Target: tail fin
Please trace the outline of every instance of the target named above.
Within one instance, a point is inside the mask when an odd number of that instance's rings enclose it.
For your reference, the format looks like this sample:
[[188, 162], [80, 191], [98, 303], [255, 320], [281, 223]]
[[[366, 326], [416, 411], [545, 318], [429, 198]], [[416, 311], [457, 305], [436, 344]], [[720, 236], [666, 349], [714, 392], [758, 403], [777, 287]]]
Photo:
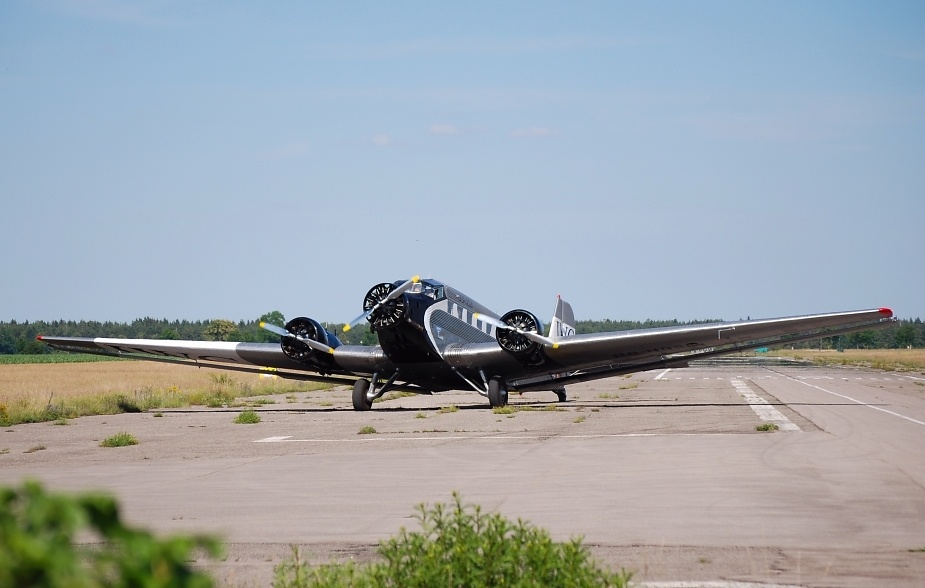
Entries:
[[574, 325], [575, 321], [573, 312], [570, 304], [558, 297], [555, 311], [550, 324], [549, 338], [554, 341], [558, 341], [564, 338], [575, 335], [576, 331]]

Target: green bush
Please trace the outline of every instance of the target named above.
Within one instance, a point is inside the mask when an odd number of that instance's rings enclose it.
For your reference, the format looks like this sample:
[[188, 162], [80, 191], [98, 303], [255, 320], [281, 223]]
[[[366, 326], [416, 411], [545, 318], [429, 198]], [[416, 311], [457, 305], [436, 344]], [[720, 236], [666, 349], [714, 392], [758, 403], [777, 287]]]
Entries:
[[463, 505], [458, 494], [454, 493], [454, 502], [449, 505], [438, 503], [429, 509], [419, 504], [415, 517], [422, 527], [420, 532], [400, 531], [399, 535], [381, 543], [378, 552], [384, 561], [358, 566], [352, 562], [312, 567], [301, 561], [297, 549], [292, 557], [275, 568], [274, 588], [369, 587], [492, 587], [499, 586], [522, 587], [626, 587], [633, 574], [624, 570], [614, 573], [598, 567], [578, 537], [562, 544], [553, 542], [548, 533], [521, 520], [514, 523], [498, 514], [484, 514], [479, 506]]
[[138, 445], [138, 440], [130, 433], [123, 432], [117, 433], [111, 437], [107, 437], [100, 442], [100, 447], [126, 447], [130, 445]]
[[100, 444], [101, 447], [120, 447], [134, 445], [138, 444], [138, 439], [128, 432], [119, 432], [103, 440]]
[[[159, 540], [147, 532], [126, 527], [120, 518], [116, 501], [108, 496], [92, 494], [73, 497], [65, 495], [46, 493], [38, 483], [26, 482], [20, 489], [0, 488], [0, 586], [38, 586], [50, 588], [118, 588], [136, 586], [151, 588], [201, 588], [213, 586], [212, 579], [203, 572], [195, 570], [188, 562], [197, 550], [202, 549], [215, 558], [220, 554], [220, 543], [209, 537], [175, 537]], [[101, 541], [99, 545], [87, 544], [93, 540]], [[81, 543], [74, 544], [79, 534]]]
[[234, 423], [241, 424], [254, 424], [259, 423], [261, 419], [260, 415], [256, 412], [252, 410], [245, 410], [238, 415], [234, 420]]

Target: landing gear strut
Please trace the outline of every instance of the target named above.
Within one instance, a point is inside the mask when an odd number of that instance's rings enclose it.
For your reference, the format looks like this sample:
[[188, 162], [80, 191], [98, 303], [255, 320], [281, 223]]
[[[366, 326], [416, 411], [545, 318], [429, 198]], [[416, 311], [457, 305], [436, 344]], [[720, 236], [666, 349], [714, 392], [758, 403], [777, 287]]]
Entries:
[[382, 386], [378, 386], [379, 377], [379, 373], [374, 373], [370, 380], [360, 379], [355, 382], [352, 395], [353, 405], [354, 409], [358, 411], [365, 411], [370, 410], [375, 399], [380, 397], [390, 390], [393, 383], [400, 372], [396, 370]]
[[567, 397], [565, 387], [561, 387], [553, 390], [553, 391], [557, 396], [558, 402], [563, 403], [567, 401]]
[[493, 378], [488, 383], [488, 388], [487, 388], [489, 403], [492, 408], [507, 406], [508, 400], [508, 391], [498, 378]]

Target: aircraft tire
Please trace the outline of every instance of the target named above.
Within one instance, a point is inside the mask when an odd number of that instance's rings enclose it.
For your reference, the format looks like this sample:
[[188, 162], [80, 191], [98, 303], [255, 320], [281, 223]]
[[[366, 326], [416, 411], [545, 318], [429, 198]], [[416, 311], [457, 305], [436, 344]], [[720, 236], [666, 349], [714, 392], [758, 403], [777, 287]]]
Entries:
[[496, 378], [489, 381], [488, 386], [488, 397], [491, 408], [506, 406], [508, 402], [508, 393], [506, 389], [497, 378]]
[[564, 387], [553, 391], [557, 396], [558, 402], [563, 403], [567, 401], [567, 396], [565, 388]]
[[369, 380], [360, 379], [355, 382], [352, 395], [354, 409], [358, 411], [367, 411], [372, 409], [372, 403], [367, 398], [367, 394], [370, 384]]

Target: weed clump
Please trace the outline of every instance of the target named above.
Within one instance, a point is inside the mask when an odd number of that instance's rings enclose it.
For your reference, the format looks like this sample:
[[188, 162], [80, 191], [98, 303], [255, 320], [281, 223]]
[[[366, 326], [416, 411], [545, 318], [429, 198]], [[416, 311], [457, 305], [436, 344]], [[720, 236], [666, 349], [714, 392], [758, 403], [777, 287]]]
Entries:
[[756, 426], [756, 431], [763, 432], [775, 431], [779, 430], [779, 426], [774, 423], [764, 423]]
[[252, 410], [245, 410], [238, 415], [234, 420], [234, 423], [239, 424], [254, 424], [259, 423], [261, 419], [260, 415], [256, 412]]
[[367, 426], [362, 427], [358, 432], [358, 434], [376, 434], [377, 432], [375, 428], [367, 425]]
[[274, 586], [290, 588], [363, 586], [374, 587], [402, 586], [411, 588], [436, 586], [457, 587], [529, 586], [570, 587], [626, 587], [633, 574], [625, 570], [613, 574], [597, 565], [579, 537], [561, 544], [553, 542], [548, 532], [519, 519], [513, 522], [496, 513], [485, 513], [479, 506], [463, 504], [458, 493], [454, 493], [452, 504], [418, 505], [414, 518], [420, 523], [421, 531], [401, 530], [397, 536], [381, 542], [378, 551], [383, 561], [360, 566], [352, 562], [311, 567], [300, 560], [298, 549], [293, 547], [293, 557], [276, 566]]
[[100, 443], [100, 447], [118, 447], [134, 445], [138, 444], [138, 439], [128, 432], [119, 432], [112, 436], [105, 439]]

